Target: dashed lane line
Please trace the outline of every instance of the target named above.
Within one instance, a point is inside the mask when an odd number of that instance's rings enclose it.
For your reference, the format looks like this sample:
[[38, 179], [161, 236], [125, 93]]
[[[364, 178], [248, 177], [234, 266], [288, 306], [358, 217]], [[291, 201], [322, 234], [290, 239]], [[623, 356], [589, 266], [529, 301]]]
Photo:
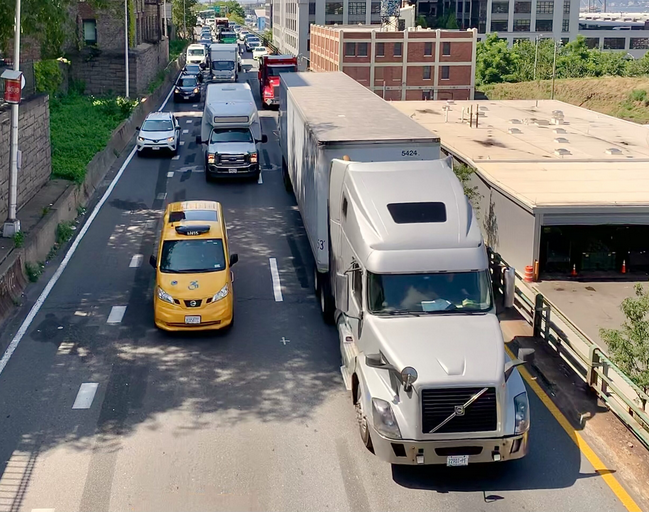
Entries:
[[117, 324], [121, 323], [127, 307], [125, 306], [113, 306], [107, 320], [107, 324]]
[[269, 258], [269, 262], [272, 280], [275, 301], [279, 302], [283, 301], [280, 278], [278, 270], [277, 263], [275, 258]]
[[141, 254], [134, 254], [132, 258], [129, 265], [130, 268], [140, 267], [143, 261], [143, 255]]
[[77, 394], [75, 401], [71, 409], [89, 409], [92, 404], [98, 388], [99, 384], [97, 383], [82, 383]]

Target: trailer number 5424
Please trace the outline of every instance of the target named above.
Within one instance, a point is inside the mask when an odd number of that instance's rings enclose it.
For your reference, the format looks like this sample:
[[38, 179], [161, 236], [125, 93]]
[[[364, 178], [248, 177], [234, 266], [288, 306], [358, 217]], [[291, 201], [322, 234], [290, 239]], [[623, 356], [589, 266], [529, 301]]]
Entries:
[[402, 156], [417, 156], [418, 154], [417, 150], [402, 150]]

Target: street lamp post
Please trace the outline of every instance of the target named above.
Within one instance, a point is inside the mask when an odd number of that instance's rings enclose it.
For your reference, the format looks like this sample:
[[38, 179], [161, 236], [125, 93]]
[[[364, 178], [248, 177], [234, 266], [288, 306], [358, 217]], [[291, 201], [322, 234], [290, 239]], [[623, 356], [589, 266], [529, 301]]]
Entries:
[[554, 99], [555, 87], [556, 64], [557, 53], [557, 49], [561, 42], [555, 40], [554, 43], [554, 47], [553, 68], [552, 78], [551, 93], [551, 97], [552, 101]]
[[[3, 237], [11, 237], [20, 231], [20, 222], [17, 218], [17, 188], [18, 166], [18, 135], [19, 103], [13, 103], [11, 109], [11, 128], [10, 161], [8, 216], [4, 224], [2, 233]], [[14, 53], [14, 70], [19, 72], [20, 62], [20, 43], [21, 21], [21, 0], [16, 0], [15, 16]]]
[[536, 42], [535, 55], [534, 65], [533, 76], [533, 80], [536, 81], [537, 65], [538, 60], [539, 44], [542, 34], [540, 34], [535, 37]]
[[129, 98], [129, 49], [128, 9], [128, 1], [130, 0], [125, 0], [124, 4], [125, 10], [125, 23], [124, 27], [125, 31], [125, 91], [125, 97]]

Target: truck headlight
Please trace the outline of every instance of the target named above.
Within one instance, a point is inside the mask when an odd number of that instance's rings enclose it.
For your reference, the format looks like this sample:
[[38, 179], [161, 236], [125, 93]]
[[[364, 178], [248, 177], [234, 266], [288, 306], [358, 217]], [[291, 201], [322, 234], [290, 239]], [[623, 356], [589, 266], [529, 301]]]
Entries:
[[173, 297], [161, 288], [159, 286], [157, 289], [157, 295], [159, 299], [166, 302], [171, 304], [175, 304]]
[[390, 404], [384, 400], [376, 398], [372, 398], [372, 406], [374, 427], [379, 433], [389, 438], [401, 439], [401, 434]]
[[253, 163], [257, 163], [258, 161], [258, 153], [255, 152], [250, 154], [250, 162]]
[[207, 157], [208, 164], [214, 164], [215, 160], [215, 155], [213, 154], [208, 154]]
[[213, 296], [212, 301], [213, 302], [220, 300], [226, 297], [229, 293], [229, 289], [228, 284], [224, 285], [222, 289]]
[[528, 393], [524, 392], [514, 397], [515, 409], [515, 434], [523, 434], [530, 428], [530, 424], [529, 404], [527, 394]]

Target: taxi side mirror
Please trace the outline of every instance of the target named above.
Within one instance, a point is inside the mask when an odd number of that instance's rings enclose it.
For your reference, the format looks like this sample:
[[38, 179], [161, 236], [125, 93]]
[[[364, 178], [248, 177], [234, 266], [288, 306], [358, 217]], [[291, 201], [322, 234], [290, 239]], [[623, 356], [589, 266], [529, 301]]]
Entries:
[[239, 260], [238, 254], [235, 253], [230, 255], [230, 261], [229, 265], [232, 266], [236, 264]]
[[157, 267], [156, 257], [154, 255], [150, 255], [149, 263], [155, 270]]

